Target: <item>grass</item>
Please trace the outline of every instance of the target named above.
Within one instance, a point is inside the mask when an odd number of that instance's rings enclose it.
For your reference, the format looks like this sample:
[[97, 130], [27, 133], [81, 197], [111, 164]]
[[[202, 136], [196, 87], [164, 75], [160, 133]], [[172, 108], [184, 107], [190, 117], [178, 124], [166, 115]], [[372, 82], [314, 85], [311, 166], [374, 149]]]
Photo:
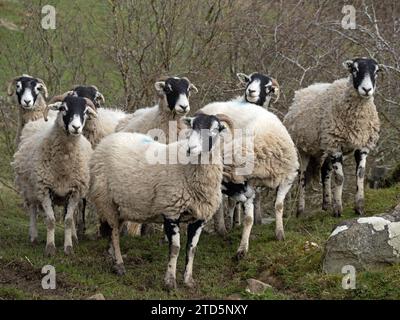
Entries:
[[[111, 272], [112, 262], [105, 253], [107, 245], [105, 240], [84, 240], [75, 249], [75, 254], [71, 257], [65, 256], [62, 251], [63, 227], [58, 223], [56, 235], [57, 255], [52, 258], [44, 257], [45, 232], [44, 223], [40, 221], [40, 244], [32, 247], [28, 242], [28, 220], [21, 208], [19, 197], [11, 190], [1, 187], [0, 201], [0, 299], [82, 299], [99, 292], [109, 299], [222, 299], [231, 298], [256, 299], [400, 299], [400, 266], [392, 266], [379, 271], [357, 273], [357, 290], [343, 290], [341, 286], [341, 275], [326, 275], [321, 272], [321, 261], [324, 244], [331, 231], [339, 221], [326, 213], [321, 213], [308, 217], [298, 219], [291, 217], [286, 219], [286, 240], [282, 242], [274, 241], [274, 225], [255, 226], [252, 233], [249, 253], [245, 260], [237, 262], [232, 259], [240, 240], [241, 229], [235, 229], [225, 239], [209, 234], [203, 234], [196, 255], [194, 272], [198, 285], [196, 289], [186, 289], [182, 282], [182, 273], [184, 266], [184, 254], [182, 249], [178, 264], [178, 289], [171, 294], [163, 289], [163, 277], [166, 266], [168, 249], [166, 244], [161, 242], [162, 234], [137, 238], [123, 237], [122, 246], [127, 272], [125, 277], [118, 277]], [[366, 196], [367, 215], [388, 211], [399, 202], [400, 185], [388, 189], [368, 190]], [[54, 265], [57, 273], [57, 290], [41, 290], [41, 268], [48, 264]], [[260, 295], [253, 295], [245, 291], [247, 278], [255, 278], [271, 284], [273, 288]], [[318, 244], [318, 248], [305, 250], [305, 241], [312, 241]], [[353, 218], [353, 213], [350, 207], [346, 207], [343, 219]]]

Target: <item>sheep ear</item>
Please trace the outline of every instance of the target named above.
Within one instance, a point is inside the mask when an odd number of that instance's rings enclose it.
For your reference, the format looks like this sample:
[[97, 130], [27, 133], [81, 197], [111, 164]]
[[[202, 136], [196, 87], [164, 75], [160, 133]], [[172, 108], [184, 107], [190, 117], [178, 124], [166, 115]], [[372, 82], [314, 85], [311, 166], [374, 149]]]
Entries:
[[354, 61], [352, 60], [347, 60], [343, 62], [343, 65], [346, 70], [351, 71], [351, 69], [353, 65]]
[[189, 88], [190, 91], [195, 91], [193, 92], [198, 93], [198, 89], [197, 88], [194, 84], [190, 83]]
[[155, 88], [158, 93], [163, 93], [164, 89], [166, 84], [165, 81], [157, 81], [155, 84]]
[[61, 107], [63, 103], [59, 101], [60, 102], [53, 103], [48, 105], [48, 109], [51, 110], [57, 111], [61, 109], [64, 109], [62, 108]]
[[243, 73], [238, 73], [236, 74], [240, 82], [243, 83], [248, 84], [246, 83], [250, 82], [250, 77], [247, 75]]
[[185, 125], [191, 128], [192, 126], [192, 122], [194, 118], [192, 117], [185, 117], [181, 118], [181, 119]]

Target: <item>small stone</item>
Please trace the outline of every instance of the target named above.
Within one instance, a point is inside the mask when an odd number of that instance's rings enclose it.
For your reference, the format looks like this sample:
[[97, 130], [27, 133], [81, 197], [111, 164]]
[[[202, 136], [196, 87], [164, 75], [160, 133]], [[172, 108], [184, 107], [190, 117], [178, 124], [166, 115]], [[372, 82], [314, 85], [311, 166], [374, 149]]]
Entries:
[[98, 293], [98, 294], [93, 295], [87, 298], [87, 300], [105, 300], [105, 298], [103, 294], [102, 293]]
[[256, 279], [248, 279], [247, 282], [247, 286], [246, 291], [253, 294], [262, 294], [266, 289], [271, 288], [272, 288], [272, 286]]

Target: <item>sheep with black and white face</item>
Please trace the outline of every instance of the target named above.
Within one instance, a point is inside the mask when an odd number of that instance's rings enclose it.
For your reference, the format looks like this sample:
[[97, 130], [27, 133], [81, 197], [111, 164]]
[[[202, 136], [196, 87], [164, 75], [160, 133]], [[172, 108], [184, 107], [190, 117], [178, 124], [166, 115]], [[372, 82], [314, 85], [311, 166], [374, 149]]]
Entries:
[[364, 178], [367, 154], [376, 146], [379, 137], [380, 123], [374, 100], [377, 76], [381, 68], [374, 59], [363, 58], [344, 61], [343, 65], [349, 73], [349, 77], [337, 80], [332, 83], [318, 83], [297, 91], [287, 114], [284, 118], [284, 122], [295, 142], [300, 154], [301, 164], [300, 170], [298, 216], [305, 211], [305, 188], [306, 184], [305, 175], [308, 166], [313, 163], [320, 169], [323, 188], [323, 200], [322, 209], [327, 210], [331, 205], [331, 179], [332, 171], [334, 176], [333, 205], [333, 215], [337, 217], [341, 216], [343, 210], [342, 203], [342, 194], [344, 178], [343, 171], [343, 157], [350, 153], [354, 153], [356, 164], [356, 175], [357, 191], [355, 197], [355, 210], [357, 214], [364, 215]]
[[45, 253], [50, 256], [55, 253], [55, 221], [53, 205], [64, 205], [65, 211], [65, 225], [64, 252], [68, 254], [72, 253], [72, 238], [76, 238], [76, 233], [73, 218], [78, 202], [86, 195], [89, 185], [89, 162], [92, 152], [91, 145], [82, 134], [85, 123], [88, 116], [96, 116], [93, 103], [88, 99], [69, 96], [64, 99], [47, 106], [43, 113], [46, 121], [49, 110], [57, 111], [56, 119], [49, 125], [22, 140], [18, 150], [14, 155], [13, 167], [15, 172], [15, 184], [23, 199], [30, 216], [30, 240], [33, 244], [37, 241], [38, 233], [36, 225], [36, 219], [39, 209], [45, 212], [47, 227], [47, 240]]
[[8, 95], [11, 96], [15, 95], [19, 106], [19, 112], [18, 125], [15, 142], [18, 146], [21, 134], [24, 127], [28, 122], [37, 120], [43, 118], [43, 112], [46, 107], [46, 101], [48, 94], [47, 88], [43, 80], [24, 74], [21, 76], [16, 77], [9, 82], [7, 90]]

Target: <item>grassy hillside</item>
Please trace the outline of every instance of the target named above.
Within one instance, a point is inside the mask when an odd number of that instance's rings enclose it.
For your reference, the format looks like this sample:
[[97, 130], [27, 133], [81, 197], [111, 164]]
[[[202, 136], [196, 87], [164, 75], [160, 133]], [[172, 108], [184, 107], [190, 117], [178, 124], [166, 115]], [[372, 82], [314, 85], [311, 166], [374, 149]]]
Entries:
[[[122, 246], [127, 272], [126, 276], [119, 277], [111, 273], [112, 264], [106, 253], [106, 240], [87, 240], [80, 243], [75, 249], [75, 256], [67, 257], [62, 253], [63, 237], [62, 224], [57, 224], [56, 243], [58, 251], [54, 258], [45, 258], [43, 254], [45, 242], [45, 230], [43, 221], [39, 221], [40, 229], [40, 244], [34, 248], [28, 241], [28, 219], [22, 211], [19, 197], [12, 191], [0, 186], [0, 299], [82, 299], [101, 291], [107, 299], [165, 299], [184, 298], [189, 299], [206, 298], [235, 299], [239, 298], [266, 299], [400, 299], [400, 266], [389, 267], [382, 271], [357, 273], [357, 289], [345, 291], [341, 287], [341, 276], [324, 275], [321, 271], [321, 258], [324, 244], [332, 229], [338, 221], [325, 213], [318, 213], [312, 217], [298, 219], [291, 217], [286, 219], [286, 230], [287, 240], [283, 242], [275, 242], [273, 225], [256, 226], [252, 232], [249, 256], [238, 264], [232, 258], [240, 240], [240, 229], [236, 229], [225, 240], [215, 235], [203, 234], [199, 244], [195, 262], [194, 274], [198, 282], [198, 288], [190, 290], [185, 288], [182, 282], [184, 263], [184, 255], [182, 250], [178, 266], [178, 291], [169, 293], [163, 289], [163, 278], [167, 260], [168, 245], [161, 242], [162, 234], [139, 238], [123, 237]], [[399, 202], [400, 185], [386, 190], [368, 190], [366, 199], [367, 215], [389, 210]], [[41, 268], [48, 264], [54, 265], [57, 273], [57, 290], [41, 290]], [[245, 291], [247, 278], [256, 278], [272, 285], [273, 289], [259, 296], [251, 295]], [[306, 250], [305, 245], [306, 241], [313, 241], [320, 247]], [[351, 208], [347, 206], [343, 219], [353, 217]], [[186, 245], [183, 240], [182, 249]]]

